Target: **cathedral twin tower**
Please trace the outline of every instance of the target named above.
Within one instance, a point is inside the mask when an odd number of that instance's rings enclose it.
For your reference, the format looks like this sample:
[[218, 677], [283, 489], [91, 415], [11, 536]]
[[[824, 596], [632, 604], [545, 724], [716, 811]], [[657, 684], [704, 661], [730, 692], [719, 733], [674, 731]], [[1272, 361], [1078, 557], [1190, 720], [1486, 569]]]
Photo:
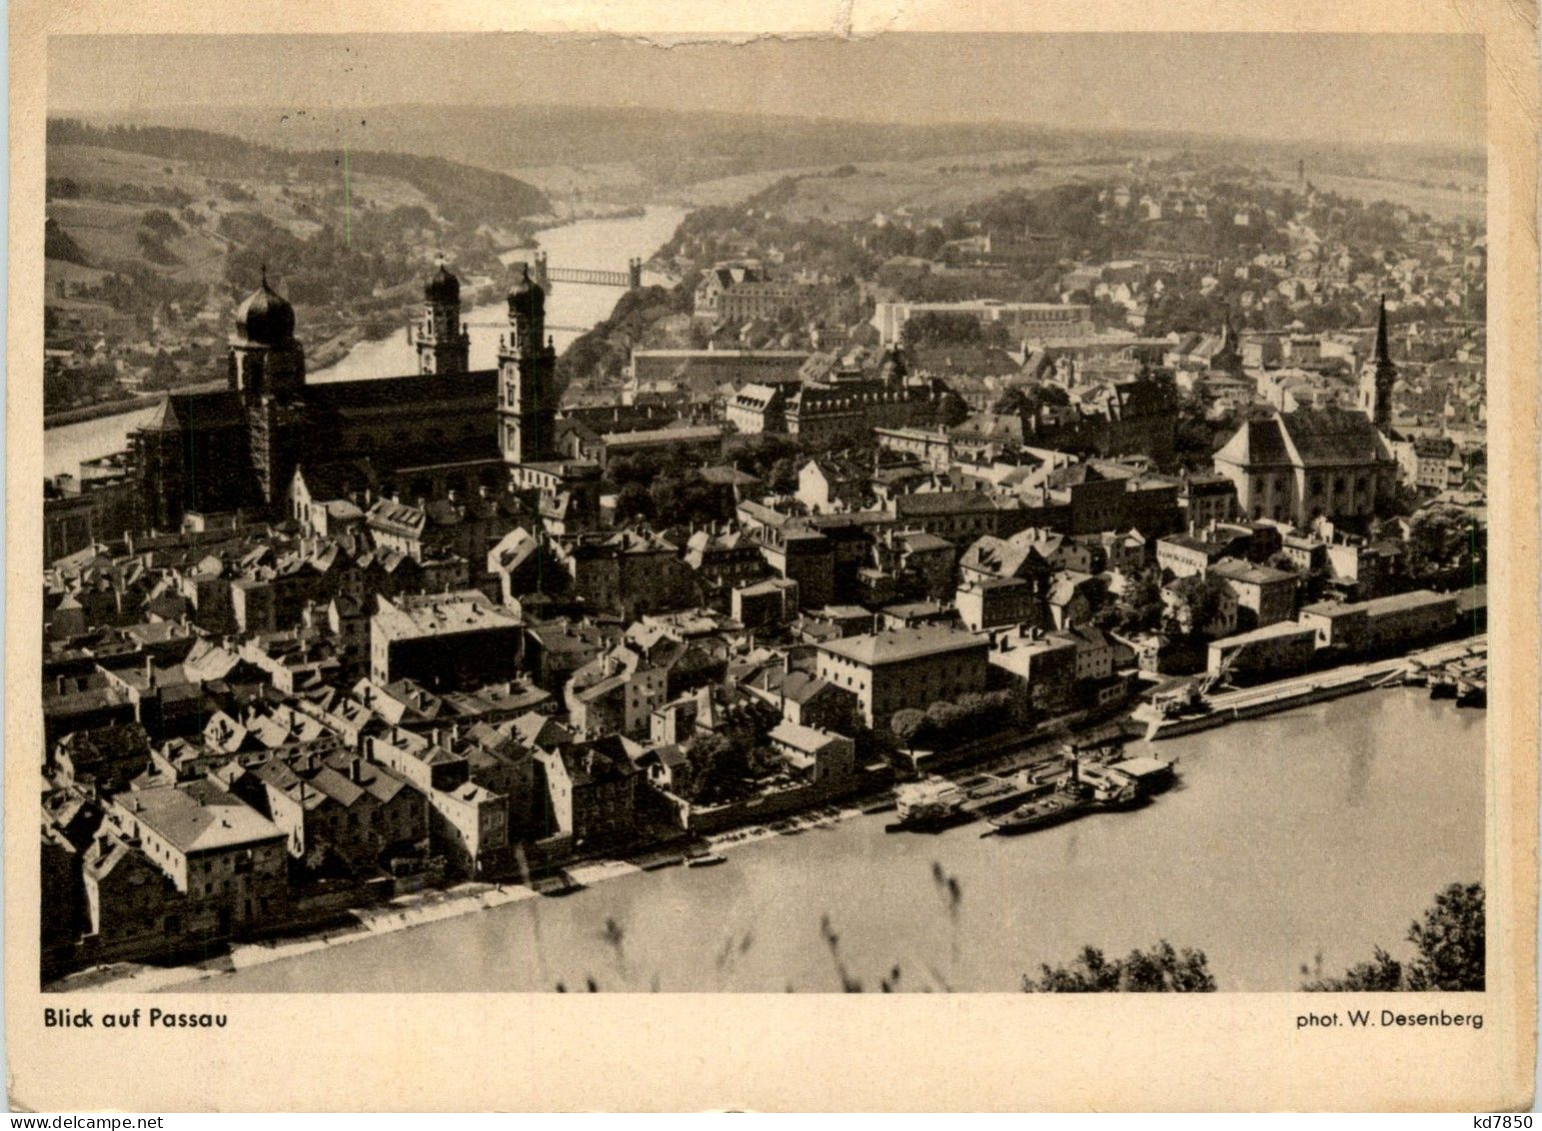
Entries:
[[[508, 293], [509, 333], [500, 337], [498, 357], [498, 441], [506, 463], [515, 466], [559, 459], [555, 446], [555, 420], [559, 397], [555, 377], [556, 350], [545, 333], [544, 290], [530, 275], [528, 264], [523, 264], [520, 277]], [[460, 282], [441, 261], [425, 286], [425, 312], [416, 337], [420, 374], [456, 375], [469, 372], [469, 332], [461, 321]]]
[[424, 314], [416, 327], [417, 374], [307, 383], [305, 350], [296, 333], [295, 309], [269, 284], [265, 269], [258, 287], [238, 306], [228, 356], [226, 389], [168, 393], [154, 414], [128, 434], [130, 466], [138, 484], [143, 529], [173, 529], [188, 512], [221, 513], [252, 509], [285, 514], [298, 471], [319, 482], [453, 465], [463, 477], [473, 465], [504, 466], [511, 484], [564, 487], [554, 425], [558, 403], [554, 348], [545, 335], [545, 292], [526, 267], [508, 294], [509, 331], [500, 341], [497, 370], [470, 371], [468, 328], [461, 322], [460, 283], [442, 262], [424, 285]]
[[[521, 275], [508, 293], [509, 333], [500, 337], [498, 357], [498, 444], [508, 465], [523, 465], [559, 459], [555, 446], [555, 421], [559, 396], [555, 378], [555, 349], [545, 333], [545, 291], [530, 274], [528, 264], [521, 264]], [[461, 321], [460, 282], [440, 258], [434, 275], [425, 284], [425, 311], [416, 336], [420, 375], [453, 375], [469, 373], [469, 332]]]

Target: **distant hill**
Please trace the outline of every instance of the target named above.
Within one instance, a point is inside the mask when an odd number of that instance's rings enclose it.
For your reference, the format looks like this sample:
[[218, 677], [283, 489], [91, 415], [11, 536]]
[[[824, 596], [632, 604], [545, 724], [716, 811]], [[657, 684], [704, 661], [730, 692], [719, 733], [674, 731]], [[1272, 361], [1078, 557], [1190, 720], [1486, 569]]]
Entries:
[[[416, 104], [315, 110], [286, 107], [168, 107], [154, 111], [155, 124], [218, 130], [265, 146], [335, 155], [345, 142], [351, 150], [425, 155], [510, 176], [539, 186], [555, 199], [645, 202], [706, 182], [746, 179], [739, 198], [765, 187], [764, 174], [868, 162], [911, 162], [955, 156], [1026, 152], [1038, 161], [1135, 161], [1151, 150], [1189, 150], [1294, 172], [1298, 158], [1306, 160], [1311, 175], [1406, 178], [1438, 169], [1440, 181], [1483, 177], [1483, 154], [1428, 147], [1307, 144], [1160, 131], [1072, 131], [1013, 121], [912, 124], [664, 109], [542, 105], [504, 106], [433, 106]], [[92, 121], [145, 125], [145, 117], [93, 114]]]
[[412, 186], [435, 204], [442, 215], [453, 222], [509, 223], [551, 211], [548, 199], [532, 185], [481, 166], [467, 166], [435, 155], [420, 156], [410, 152], [346, 151], [341, 147], [288, 149], [202, 129], [148, 125], [95, 126], [77, 119], [57, 118], [47, 122], [48, 146], [85, 145], [222, 168], [228, 174], [281, 180], [293, 172], [315, 176], [339, 175], [346, 161], [350, 173], [393, 178]]
[[535, 170], [629, 168], [637, 190], [670, 188], [732, 175], [856, 160], [897, 159], [1052, 144], [1051, 132], [1038, 127], [1010, 124], [901, 125], [841, 122], [805, 118], [649, 109], [535, 105], [510, 107], [398, 105], [366, 109], [302, 110], [256, 107], [189, 107], [156, 110], [155, 121], [175, 125], [200, 124], [267, 145], [335, 151], [341, 138], [363, 149], [425, 154], [539, 180]]

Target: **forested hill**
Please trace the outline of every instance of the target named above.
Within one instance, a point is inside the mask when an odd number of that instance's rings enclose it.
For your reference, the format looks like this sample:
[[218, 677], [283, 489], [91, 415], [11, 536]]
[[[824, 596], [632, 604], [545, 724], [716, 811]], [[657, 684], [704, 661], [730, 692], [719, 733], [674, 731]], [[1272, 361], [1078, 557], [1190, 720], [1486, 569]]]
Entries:
[[295, 304], [314, 370], [340, 357], [363, 336], [378, 336], [399, 327], [422, 300], [422, 284], [440, 253], [471, 288], [496, 288], [507, 272], [499, 256], [553, 219], [548, 198], [523, 180], [439, 157], [372, 151], [291, 150], [199, 129], [157, 126], [101, 126], [60, 118], [47, 127], [45, 335], [56, 360], [44, 378], [47, 411], [83, 408], [137, 391], [201, 382], [222, 371], [227, 318], [267, 268], [270, 281]]
[[219, 164], [227, 173], [262, 179], [280, 179], [294, 171], [313, 176], [341, 167], [345, 162], [352, 173], [393, 178], [411, 185], [433, 202], [444, 218], [456, 224], [512, 224], [524, 218], [550, 212], [550, 203], [539, 189], [514, 177], [439, 157], [392, 152], [315, 149], [290, 150], [199, 129], [124, 125], [98, 127], [76, 119], [60, 118], [47, 122], [48, 146], [77, 145], [112, 149], [198, 164]]

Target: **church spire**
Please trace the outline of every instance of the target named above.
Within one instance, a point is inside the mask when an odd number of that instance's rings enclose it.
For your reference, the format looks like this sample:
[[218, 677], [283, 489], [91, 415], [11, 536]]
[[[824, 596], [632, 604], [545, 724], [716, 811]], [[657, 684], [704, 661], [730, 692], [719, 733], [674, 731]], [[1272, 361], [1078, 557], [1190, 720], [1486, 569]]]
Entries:
[[1391, 366], [1391, 362], [1388, 344], [1388, 332], [1385, 299], [1384, 294], [1380, 296], [1378, 321], [1374, 357], [1374, 363], [1378, 366]]
[[1364, 364], [1361, 372], [1359, 402], [1362, 412], [1384, 433], [1390, 433], [1392, 422], [1392, 404], [1394, 388], [1397, 380], [1397, 370], [1390, 356], [1385, 299], [1384, 294], [1380, 299], [1374, 355]]

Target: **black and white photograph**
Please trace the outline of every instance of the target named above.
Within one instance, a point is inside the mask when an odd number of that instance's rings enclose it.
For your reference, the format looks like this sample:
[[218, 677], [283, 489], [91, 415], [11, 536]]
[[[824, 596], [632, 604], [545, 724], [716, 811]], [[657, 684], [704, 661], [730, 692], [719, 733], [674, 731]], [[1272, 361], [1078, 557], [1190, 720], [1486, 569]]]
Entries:
[[148, 4], [31, 11], [14, 22], [7, 540], [6, 978], [14, 1100], [33, 1110], [435, 1110], [1030, 1110], [1524, 1108], [1535, 1056], [1537, 456], [1536, 50], [1498, 3], [1170, 13], [844, 4], [778, 31], [782, 10], [616, 11], [571, 0], [536, 18], [480, 10], [176, 13]]
[[1483, 990], [1487, 587], [1485, 92], [1476, 36], [895, 35], [856, 43], [661, 46], [557, 36], [84, 36], [50, 43], [46, 157], [41, 975], [47, 990], [921, 992]]

